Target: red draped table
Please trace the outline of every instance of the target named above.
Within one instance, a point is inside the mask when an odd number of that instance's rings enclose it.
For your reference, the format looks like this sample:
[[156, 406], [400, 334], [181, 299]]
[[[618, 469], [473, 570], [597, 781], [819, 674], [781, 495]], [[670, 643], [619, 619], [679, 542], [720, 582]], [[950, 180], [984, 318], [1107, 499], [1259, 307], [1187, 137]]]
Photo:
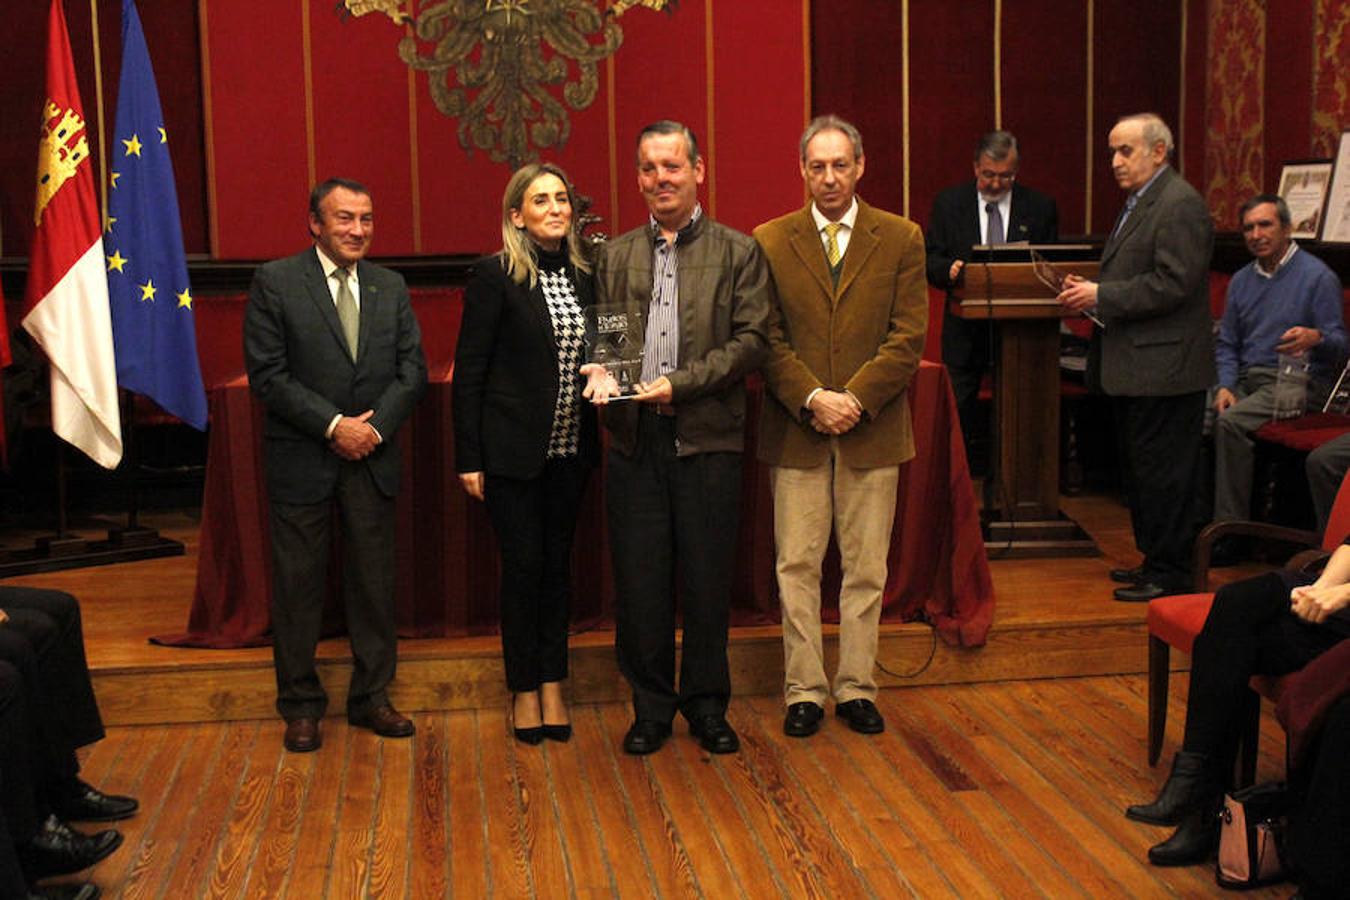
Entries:
[[[459, 297], [434, 303], [414, 292], [414, 307], [424, 331], [431, 383], [400, 437], [404, 477], [396, 508], [398, 628], [404, 637], [459, 636], [497, 631], [497, 552], [485, 509], [462, 492], [454, 469], [451, 400], [452, 353], [459, 320]], [[966, 646], [982, 645], [993, 618], [993, 591], [946, 368], [924, 361], [910, 390], [917, 458], [902, 466], [882, 621], [928, 620], [948, 643]], [[210, 394], [211, 427], [203, 502], [197, 583], [186, 633], [153, 637], [157, 643], [218, 648], [266, 644], [269, 638], [270, 558], [266, 495], [261, 452], [262, 412], [241, 376], [215, 387]], [[753, 452], [763, 389], [752, 379], [732, 616], [734, 625], [777, 623], [780, 612], [774, 575], [772, 513], [767, 468], [757, 463]], [[614, 597], [609, 571], [603, 498], [603, 471], [596, 471], [581, 509], [574, 561], [573, 622], [579, 627], [612, 626]], [[832, 548], [826, 564], [825, 619], [837, 622], [838, 560]], [[341, 567], [330, 566], [329, 632], [341, 631], [339, 607], [334, 598]]]

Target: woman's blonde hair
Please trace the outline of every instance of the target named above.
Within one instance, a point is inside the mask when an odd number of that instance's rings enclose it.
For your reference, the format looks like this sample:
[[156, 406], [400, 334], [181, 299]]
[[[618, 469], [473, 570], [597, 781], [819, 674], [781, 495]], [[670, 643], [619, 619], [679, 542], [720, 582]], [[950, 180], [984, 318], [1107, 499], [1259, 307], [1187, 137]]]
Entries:
[[578, 215], [575, 192], [567, 175], [560, 167], [550, 163], [530, 163], [517, 170], [508, 181], [502, 201], [502, 226], [503, 246], [500, 253], [506, 273], [518, 284], [528, 283], [532, 289], [538, 281], [537, 246], [523, 228], [519, 228], [512, 222], [512, 211], [521, 211], [529, 185], [543, 175], [554, 175], [564, 184], [572, 211], [572, 219], [566, 239], [569, 260], [574, 268], [589, 273], [591, 266], [584, 252], [583, 241], [577, 230]]

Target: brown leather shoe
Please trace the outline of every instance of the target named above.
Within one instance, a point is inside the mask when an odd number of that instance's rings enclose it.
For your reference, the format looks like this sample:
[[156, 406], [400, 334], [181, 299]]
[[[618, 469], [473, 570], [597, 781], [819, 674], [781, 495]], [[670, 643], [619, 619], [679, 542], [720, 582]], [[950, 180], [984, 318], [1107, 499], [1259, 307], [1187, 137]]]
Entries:
[[377, 735], [397, 738], [413, 736], [415, 729], [413, 722], [396, 711], [389, 703], [377, 707], [358, 713], [349, 713], [348, 717], [349, 723], [353, 726], [370, 729]]
[[317, 750], [321, 745], [321, 739], [318, 719], [310, 717], [300, 717], [287, 722], [283, 743], [286, 750], [295, 753], [311, 752]]

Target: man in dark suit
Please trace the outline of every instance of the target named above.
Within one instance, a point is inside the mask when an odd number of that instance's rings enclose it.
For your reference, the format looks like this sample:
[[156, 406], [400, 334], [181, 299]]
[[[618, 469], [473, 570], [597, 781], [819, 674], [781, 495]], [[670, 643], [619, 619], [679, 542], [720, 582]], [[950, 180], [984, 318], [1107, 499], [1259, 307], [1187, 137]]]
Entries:
[[245, 317], [244, 350], [251, 387], [266, 408], [264, 447], [273, 552], [272, 618], [278, 691], [277, 708], [287, 723], [284, 745], [294, 753], [317, 749], [321, 742], [318, 724], [326, 709], [326, 696], [315, 669], [315, 650], [320, 631], [334, 508], [342, 520], [342, 594], [354, 661], [347, 703], [348, 721], [387, 737], [410, 736], [415, 726], [390, 705], [386, 689], [394, 675], [397, 651], [394, 615], [394, 498], [400, 481], [396, 431], [409, 416], [427, 381], [420, 333], [402, 277], [364, 260], [373, 234], [372, 200], [364, 185], [333, 178], [311, 192], [309, 219], [314, 246], [292, 257], [264, 264], [255, 273]]
[[1121, 118], [1109, 134], [1113, 173], [1128, 199], [1104, 247], [1098, 283], [1071, 274], [1059, 299], [1064, 308], [1077, 313], [1092, 312], [1103, 325], [1094, 328], [1088, 362], [1088, 383], [1111, 397], [1136, 545], [1145, 558], [1138, 568], [1113, 570], [1110, 577], [1127, 585], [1114, 591], [1118, 601], [1143, 601], [1187, 590], [1197, 517], [1190, 504], [1197, 491], [1206, 391], [1217, 380], [1207, 282], [1214, 232], [1207, 207], [1198, 193], [1168, 164], [1174, 149], [1171, 131], [1158, 115], [1146, 113]]
[[[993, 131], [983, 135], [976, 146], [973, 161], [974, 181], [947, 188], [935, 198], [926, 236], [926, 278], [933, 287], [950, 292], [959, 282], [973, 245], [1028, 241], [1036, 244], [1057, 241], [1057, 208], [1053, 199], [1015, 182], [1021, 160], [1016, 138], [1007, 131]], [[971, 451], [985, 444], [989, 422], [978, 415], [977, 391], [991, 360], [991, 323], [964, 320], [946, 308], [942, 328], [942, 358], [949, 371], [968, 454], [973, 460], [979, 455]]]
[[[875, 655], [900, 465], [915, 455], [907, 389], [918, 367], [927, 323], [927, 297], [923, 279], [923, 239], [916, 224], [862, 202], [855, 193], [865, 165], [861, 136], [852, 125], [834, 116], [822, 116], [810, 122], [800, 142], [800, 168], [812, 201], [805, 207], [759, 226], [753, 233], [769, 265], [773, 282], [768, 358], [764, 371], [767, 391], [760, 423], [759, 457], [771, 467], [778, 585], [782, 602], [785, 664], [785, 734], [804, 738], [818, 730], [826, 697], [834, 696], [836, 715], [856, 731], [869, 734], [884, 731], [884, 720], [876, 706]], [[843, 574], [840, 596], [839, 663], [832, 686], [825, 672], [820, 625], [821, 565], [832, 531], [839, 545]]]

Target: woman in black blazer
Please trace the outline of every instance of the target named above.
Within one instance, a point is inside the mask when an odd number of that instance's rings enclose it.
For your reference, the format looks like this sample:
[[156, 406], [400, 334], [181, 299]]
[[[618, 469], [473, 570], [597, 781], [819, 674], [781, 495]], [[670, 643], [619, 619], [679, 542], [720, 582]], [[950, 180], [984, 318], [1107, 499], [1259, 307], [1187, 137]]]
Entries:
[[594, 302], [591, 267], [575, 229], [574, 194], [564, 171], [548, 163], [523, 166], [509, 180], [503, 200], [503, 250], [479, 261], [467, 290], [453, 376], [456, 469], [465, 491], [486, 503], [501, 553], [501, 629], [507, 684], [513, 695], [513, 734], [524, 743], [569, 739], [572, 732], [560, 683], [567, 675], [571, 551], [579, 506], [589, 473], [598, 456], [595, 412], [581, 397], [585, 326], [583, 310]]

